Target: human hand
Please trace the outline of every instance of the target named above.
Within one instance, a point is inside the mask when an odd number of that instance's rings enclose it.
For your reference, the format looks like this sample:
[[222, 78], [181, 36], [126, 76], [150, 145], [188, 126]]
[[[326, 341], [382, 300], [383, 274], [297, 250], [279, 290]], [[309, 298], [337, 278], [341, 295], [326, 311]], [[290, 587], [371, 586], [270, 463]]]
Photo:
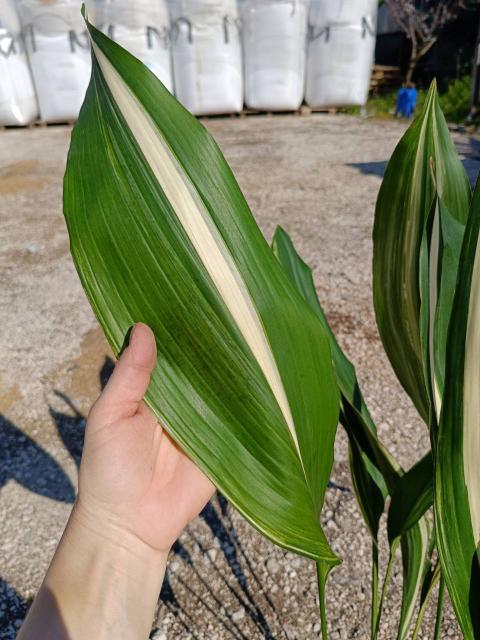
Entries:
[[137, 323], [132, 332], [129, 345], [120, 358], [108, 383], [89, 414], [79, 477], [79, 493], [71, 515], [41, 587], [18, 636], [19, 640], [35, 640], [39, 638], [54, 638], [60, 640], [107, 640], [114, 637], [118, 640], [143, 640], [148, 637], [166, 566], [168, 551], [185, 526], [194, 518], [212, 495], [215, 488], [206, 477], [171, 440], [143, 401], [156, 360], [156, 347], [153, 332], [145, 325]]
[[132, 331], [129, 345], [121, 356], [106, 387], [92, 408], [88, 418], [82, 459], [80, 467], [78, 498], [74, 514], [90, 528], [100, 528], [103, 532], [111, 530], [131, 534], [153, 549], [164, 552], [168, 551], [183, 529], [199, 512], [213, 494], [214, 485], [177, 446], [162, 428], [153, 414], [143, 401], [156, 360], [156, 343], [151, 329], [143, 324], [136, 324]]

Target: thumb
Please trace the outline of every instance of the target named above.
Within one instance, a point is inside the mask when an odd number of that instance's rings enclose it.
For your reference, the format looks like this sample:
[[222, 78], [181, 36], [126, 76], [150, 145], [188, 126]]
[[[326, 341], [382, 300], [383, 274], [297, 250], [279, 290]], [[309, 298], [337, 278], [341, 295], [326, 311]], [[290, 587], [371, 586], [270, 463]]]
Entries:
[[114, 371], [105, 388], [92, 409], [91, 415], [105, 423], [111, 423], [122, 418], [131, 417], [136, 413], [148, 387], [152, 372], [156, 364], [156, 345], [153, 332], [148, 326], [142, 323], [137, 323], [131, 333], [129, 345], [122, 354], [115, 367]]

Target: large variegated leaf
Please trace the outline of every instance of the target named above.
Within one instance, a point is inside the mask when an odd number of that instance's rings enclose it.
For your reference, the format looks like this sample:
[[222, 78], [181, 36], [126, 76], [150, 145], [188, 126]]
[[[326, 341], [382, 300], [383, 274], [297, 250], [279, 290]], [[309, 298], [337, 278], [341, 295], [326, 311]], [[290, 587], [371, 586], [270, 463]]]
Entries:
[[480, 638], [480, 561], [479, 556], [480, 534], [480, 250], [479, 241], [480, 219], [480, 182], [478, 182], [473, 197], [460, 260], [459, 273], [449, 329], [444, 395], [437, 447], [435, 502], [435, 513], [438, 545], [443, 574], [465, 639], [471, 640]]
[[[382, 606], [378, 609], [376, 582], [378, 578], [378, 565], [377, 550], [379, 521], [384, 509], [386, 496], [395, 494], [404, 477], [403, 470], [378, 439], [377, 431], [360, 389], [354, 367], [340, 347], [330, 327], [317, 295], [311, 270], [298, 254], [288, 234], [278, 226], [275, 233], [272, 247], [275, 254], [297, 289], [320, 319], [329, 337], [338, 384], [341, 392], [341, 421], [348, 435], [350, 444], [350, 467], [357, 500], [373, 540], [373, 567], [372, 638], [377, 636]], [[401, 543], [403, 571], [403, 593], [397, 639], [404, 640], [408, 636], [416, 605], [429, 564], [428, 553], [430, 541], [427, 517], [412, 517], [412, 511], [399, 509], [395, 517], [395, 524], [399, 530], [398, 535], [390, 539], [391, 549], [391, 561], [389, 565], [392, 571], [396, 550]], [[385, 593], [388, 584], [388, 574], [383, 588]]]
[[339, 405], [328, 340], [321, 324], [294, 288], [269, 249], [224, 158], [206, 129], [177, 102], [144, 65], [89, 24], [93, 50], [92, 77], [79, 119], [73, 131], [64, 186], [64, 208], [74, 260], [85, 291], [115, 353], [119, 353], [130, 326], [140, 320], [154, 329], [159, 358], [146, 399], [162, 424], [254, 526], [276, 543], [316, 560], [326, 569], [337, 563], [320, 526], [320, 513], [331, 468]]
[[[378, 327], [387, 354], [399, 380], [412, 399], [421, 416], [428, 422], [433, 408], [424, 372], [420, 323], [420, 254], [423, 234], [436, 190], [452, 217], [461, 223], [466, 221], [470, 196], [470, 188], [466, 174], [456, 152], [438, 102], [436, 87], [434, 82], [427, 97], [421, 114], [410, 127], [396, 148], [388, 165], [378, 198], [375, 213], [373, 275], [374, 301]], [[432, 165], [435, 175], [435, 181], [432, 175]]]

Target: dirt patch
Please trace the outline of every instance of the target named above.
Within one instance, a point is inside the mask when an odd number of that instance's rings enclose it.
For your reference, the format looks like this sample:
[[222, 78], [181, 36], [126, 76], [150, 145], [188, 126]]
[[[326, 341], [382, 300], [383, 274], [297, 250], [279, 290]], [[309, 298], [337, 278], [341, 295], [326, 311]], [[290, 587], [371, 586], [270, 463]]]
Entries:
[[52, 174], [51, 167], [46, 163], [41, 163], [35, 160], [22, 160], [0, 168], [0, 195], [5, 195], [14, 194], [22, 192], [31, 192], [40, 191], [50, 184], [55, 178]]
[[0, 383], [0, 413], [8, 413], [9, 411], [15, 403], [23, 398], [22, 394], [20, 390], [17, 385], [9, 386], [6, 385], [3, 380]]
[[82, 340], [80, 348], [80, 355], [73, 362], [68, 369], [71, 379], [66, 391], [74, 398], [85, 398], [89, 403], [95, 399], [106, 382], [113, 366], [115, 360], [112, 352], [100, 327], [97, 326], [86, 333]]

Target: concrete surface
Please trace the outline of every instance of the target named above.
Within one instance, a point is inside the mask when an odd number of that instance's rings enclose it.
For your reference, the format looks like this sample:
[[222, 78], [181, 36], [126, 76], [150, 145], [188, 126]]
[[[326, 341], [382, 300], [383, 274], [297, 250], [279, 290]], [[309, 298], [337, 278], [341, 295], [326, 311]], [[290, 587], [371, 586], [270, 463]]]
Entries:
[[[71, 130], [63, 127], [0, 131], [0, 478], [0, 638], [13, 638], [47, 567], [69, 513], [74, 496], [86, 413], [112, 367], [109, 351], [83, 293], [71, 261], [61, 207], [62, 178]], [[382, 350], [375, 327], [371, 296], [371, 233], [374, 203], [384, 167], [405, 126], [398, 122], [362, 120], [343, 116], [316, 115], [300, 117], [250, 117], [242, 119], [211, 119], [207, 124], [225, 153], [266, 236], [270, 239], [276, 224], [281, 224], [292, 236], [305, 260], [313, 267], [319, 294], [341, 343], [356, 364], [364, 391], [382, 438], [404, 466], [408, 467], [428, 448], [428, 433], [397, 383]], [[223, 499], [217, 498], [186, 531], [173, 551], [152, 637], [159, 639], [310, 638], [319, 636], [314, 565], [276, 548], [254, 531]], [[368, 638], [369, 568], [370, 543], [352, 492], [344, 434], [339, 430], [335, 465], [323, 517], [326, 533], [344, 562], [332, 575], [329, 585], [329, 616], [332, 639]], [[381, 639], [393, 638], [401, 588], [400, 568], [397, 564], [387, 605]], [[472, 177], [480, 166], [473, 141], [459, 135], [455, 136]], [[442, 637], [460, 638], [451, 610], [447, 607]], [[432, 612], [428, 612], [422, 637], [431, 637]]]

